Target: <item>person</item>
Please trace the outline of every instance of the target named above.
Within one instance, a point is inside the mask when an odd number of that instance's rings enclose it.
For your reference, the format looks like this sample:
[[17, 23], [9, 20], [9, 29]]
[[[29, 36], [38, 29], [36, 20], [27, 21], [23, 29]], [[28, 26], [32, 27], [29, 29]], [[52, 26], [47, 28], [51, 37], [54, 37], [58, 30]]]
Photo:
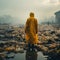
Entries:
[[30, 17], [27, 19], [25, 27], [25, 37], [26, 41], [28, 44], [28, 49], [30, 50], [31, 47], [32, 49], [33, 51], [34, 49], [34, 45], [38, 43], [38, 33], [37, 35], [38, 31], [38, 24], [37, 20], [34, 16], [34, 13], [32, 12], [30, 12]]

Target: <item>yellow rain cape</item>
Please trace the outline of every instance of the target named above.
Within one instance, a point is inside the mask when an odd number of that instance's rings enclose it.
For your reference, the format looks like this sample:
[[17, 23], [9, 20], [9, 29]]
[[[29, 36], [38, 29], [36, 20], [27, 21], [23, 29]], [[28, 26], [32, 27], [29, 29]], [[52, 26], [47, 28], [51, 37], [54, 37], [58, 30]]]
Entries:
[[31, 17], [27, 19], [25, 30], [26, 36], [25, 34], [26, 41], [27, 43], [36, 44], [38, 43], [38, 39], [37, 30], [37, 20], [35, 18], [31, 18]]

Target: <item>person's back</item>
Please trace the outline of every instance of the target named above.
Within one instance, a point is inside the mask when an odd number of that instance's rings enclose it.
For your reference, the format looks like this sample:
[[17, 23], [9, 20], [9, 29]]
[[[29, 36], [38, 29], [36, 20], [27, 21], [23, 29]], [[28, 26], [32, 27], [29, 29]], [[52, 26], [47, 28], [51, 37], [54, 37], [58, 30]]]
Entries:
[[38, 42], [38, 38], [37, 34], [38, 30], [38, 28], [37, 24], [38, 26], [37, 19], [34, 18], [34, 13], [30, 13], [30, 17], [27, 19], [26, 24], [25, 32], [26, 34], [26, 42], [29, 44], [36, 44]]

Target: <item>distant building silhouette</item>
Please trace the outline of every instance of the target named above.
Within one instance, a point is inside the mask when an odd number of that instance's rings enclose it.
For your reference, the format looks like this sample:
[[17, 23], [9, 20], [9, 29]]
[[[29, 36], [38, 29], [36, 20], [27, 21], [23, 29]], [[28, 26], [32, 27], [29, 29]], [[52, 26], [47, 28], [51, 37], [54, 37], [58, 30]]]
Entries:
[[59, 26], [60, 24], [60, 11], [59, 11], [55, 13], [56, 17], [56, 22]]
[[7, 24], [3, 23], [5, 24], [0, 24], [0, 30], [5, 30], [9, 29], [9, 24]]

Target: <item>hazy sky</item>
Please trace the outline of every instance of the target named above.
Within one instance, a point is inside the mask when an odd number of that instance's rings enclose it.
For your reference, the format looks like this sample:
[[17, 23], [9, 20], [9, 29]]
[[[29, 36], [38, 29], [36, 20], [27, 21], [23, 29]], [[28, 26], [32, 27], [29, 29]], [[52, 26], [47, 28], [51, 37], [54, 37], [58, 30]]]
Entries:
[[10, 15], [14, 17], [16, 17], [20, 19], [20, 23], [21, 21], [22, 23], [26, 21], [27, 17], [29, 17], [29, 14], [31, 11], [35, 13], [35, 15], [39, 21], [40, 20], [47, 18], [45, 17], [50, 17], [54, 15], [55, 12], [60, 10], [60, 0], [0, 0], [0, 16], [3, 15]]

